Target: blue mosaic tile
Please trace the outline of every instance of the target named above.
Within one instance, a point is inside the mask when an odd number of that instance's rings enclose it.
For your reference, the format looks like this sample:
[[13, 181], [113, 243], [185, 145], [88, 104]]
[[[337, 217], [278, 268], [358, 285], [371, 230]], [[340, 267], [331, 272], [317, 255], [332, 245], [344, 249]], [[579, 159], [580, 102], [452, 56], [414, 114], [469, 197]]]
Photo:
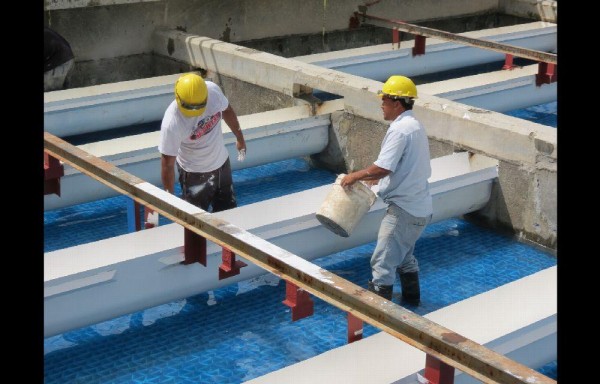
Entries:
[[[100, 240], [128, 233], [127, 207], [131, 199], [126, 196], [117, 196], [105, 199], [49, 211], [44, 213], [44, 252], [48, 252], [77, 245]], [[234, 171], [233, 177], [238, 205], [240, 206], [320, 186], [334, 182], [336, 175], [332, 172], [312, 168], [302, 159], [291, 159], [265, 165]], [[166, 217], [160, 216], [159, 225], [164, 225], [172, 222]], [[175, 193], [181, 196], [181, 188], [177, 182], [175, 188]]]
[[505, 112], [505, 114], [541, 124], [557, 128], [557, 101], [550, 103], [528, 107], [528, 108], [519, 109]]
[[539, 372], [551, 378], [556, 380], [558, 377], [558, 366], [557, 361], [554, 361], [549, 363], [538, 369], [538, 373]]
[[[68, 332], [61, 336], [77, 344], [45, 354], [46, 383], [71, 382], [85, 373], [87, 382], [109, 382], [113, 383], [138, 382], [201, 382], [206, 383], [241, 382], [306, 359], [346, 343], [346, 316], [344, 312], [313, 296], [315, 315], [292, 323], [290, 309], [281, 303], [285, 295], [285, 282], [279, 281], [277, 285], [261, 284], [257, 280], [255, 287], [238, 294], [242, 282], [187, 298], [178, 314], [173, 314], [172, 308], [164, 308], [167, 315], [146, 326], [141, 320], [144, 311], [132, 315], [128, 330], [118, 334], [103, 336], [94, 331], [94, 326]], [[556, 264], [556, 259], [552, 256], [459, 219], [453, 219], [428, 226], [416, 249], [421, 267], [422, 305], [414, 309], [415, 313], [423, 315], [463, 299]], [[370, 243], [365, 245], [314, 260], [316, 264], [333, 271], [348, 280], [363, 286], [370, 277], [369, 259], [376, 243]], [[365, 323], [364, 338], [379, 331]], [[439, 243], [454, 243], [455, 253]], [[73, 366], [77, 367], [78, 376], [66, 375]], [[478, 244], [475, 251], [465, 252], [463, 248]], [[211, 293], [216, 299], [216, 304], [209, 305]], [[160, 371], [147, 368], [161, 364]], [[397, 297], [400, 289], [397, 282], [394, 289]], [[516, 274], [507, 274], [508, 270], [520, 271]], [[153, 377], [149, 381], [138, 377]], [[449, 227], [458, 232], [448, 233]], [[133, 374], [142, 371], [145, 376]], [[487, 243], [486, 247], [478, 246], [482, 243]]]

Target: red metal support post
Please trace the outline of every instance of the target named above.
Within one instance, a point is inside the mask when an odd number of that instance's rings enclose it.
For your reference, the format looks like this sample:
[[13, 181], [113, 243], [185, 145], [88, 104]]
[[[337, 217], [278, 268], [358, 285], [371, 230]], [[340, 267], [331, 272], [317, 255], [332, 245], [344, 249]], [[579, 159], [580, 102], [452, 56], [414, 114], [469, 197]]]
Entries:
[[294, 321], [310, 316], [314, 313], [314, 304], [311, 298], [309, 293], [286, 280], [286, 298], [282, 303], [286, 305], [291, 308], [292, 312], [292, 321]]
[[398, 50], [400, 47], [400, 33], [397, 27], [394, 27], [392, 30], [392, 48], [393, 50], [395, 45]]
[[136, 232], [141, 230], [141, 224], [140, 213], [142, 205], [136, 201], [131, 198], [128, 202], [127, 209], [128, 231], [131, 232]]
[[505, 62], [502, 68], [504, 70], [511, 70], [515, 68], [515, 66], [513, 63], [513, 55], [509, 54], [506, 54], [505, 57]]
[[348, 344], [358, 340], [362, 339], [363, 333], [363, 321], [355, 316], [348, 312], [347, 315], [347, 336]]
[[44, 155], [44, 195], [52, 194], [56, 194], [60, 197], [60, 179], [64, 174], [64, 167], [59, 160], [51, 156], [45, 152]]
[[454, 367], [443, 362], [432, 355], [426, 354], [426, 365], [424, 373], [424, 377], [428, 380], [429, 384], [454, 384], [454, 377], [455, 369]]
[[557, 66], [554, 64], [543, 62], [538, 63], [538, 72], [536, 76], [536, 86], [540, 86], [543, 84], [549, 84], [553, 82], [557, 81]]
[[221, 280], [233, 276], [240, 274], [240, 268], [247, 266], [247, 264], [241, 261], [235, 259], [235, 253], [228, 249], [223, 247], [222, 250], [222, 263], [219, 267], [219, 280]]
[[412, 50], [412, 56], [423, 55], [425, 54], [426, 36], [416, 35], [415, 37], [415, 41], [414, 46]]
[[192, 263], [197, 262], [205, 266], [207, 265], [206, 260], [206, 238], [199, 235], [184, 227], [184, 254], [185, 258], [182, 264], [186, 265]]

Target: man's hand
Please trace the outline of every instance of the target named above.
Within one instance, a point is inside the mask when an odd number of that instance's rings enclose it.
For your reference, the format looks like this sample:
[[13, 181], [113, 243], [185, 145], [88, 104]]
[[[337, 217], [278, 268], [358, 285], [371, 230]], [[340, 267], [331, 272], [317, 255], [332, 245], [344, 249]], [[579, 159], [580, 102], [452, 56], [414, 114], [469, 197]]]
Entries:
[[340, 185], [344, 188], [351, 188], [352, 184], [359, 180], [356, 176], [357, 176], [357, 172], [353, 172], [349, 174], [348, 174], [341, 179]]

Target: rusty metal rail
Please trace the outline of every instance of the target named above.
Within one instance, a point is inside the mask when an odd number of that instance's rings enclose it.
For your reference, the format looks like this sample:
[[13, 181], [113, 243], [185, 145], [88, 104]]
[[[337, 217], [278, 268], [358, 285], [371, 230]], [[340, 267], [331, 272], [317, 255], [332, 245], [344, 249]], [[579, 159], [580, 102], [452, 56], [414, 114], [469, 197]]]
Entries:
[[557, 64], [557, 55], [551, 53], [523, 48], [507, 44], [498, 43], [486, 40], [472, 38], [443, 31], [426, 27], [419, 26], [401, 21], [389, 19], [357, 12], [354, 16], [361, 17], [366, 24], [389, 28], [391, 25], [398, 30], [420, 36], [438, 38], [443, 40], [456, 42], [480, 48], [496, 51], [505, 54], [509, 54], [514, 56], [552, 64]]
[[236, 226], [222, 220], [115, 166], [80, 149], [45, 131], [44, 136], [44, 150], [52, 156], [66, 162], [87, 175], [153, 209], [189, 230], [218, 244], [225, 247], [270, 272], [297, 285], [310, 293], [442, 361], [486, 383], [528, 383], [549, 384], [556, 381], [410, 311], [305, 260]]

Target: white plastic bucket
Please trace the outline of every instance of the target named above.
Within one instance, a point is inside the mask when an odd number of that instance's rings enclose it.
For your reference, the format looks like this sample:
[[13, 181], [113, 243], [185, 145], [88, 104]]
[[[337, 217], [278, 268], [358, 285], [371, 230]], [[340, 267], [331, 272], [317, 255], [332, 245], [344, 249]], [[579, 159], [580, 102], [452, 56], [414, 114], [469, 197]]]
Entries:
[[342, 237], [349, 237], [353, 230], [362, 218], [369, 210], [376, 200], [376, 195], [367, 185], [360, 181], [355, 183], [349, 188], [343, 188], [340, 184], [342, 178], [347, 174], [340, 174], [337, 178], [331, 189], [315, 215], [321, 224], [334, 233]]

